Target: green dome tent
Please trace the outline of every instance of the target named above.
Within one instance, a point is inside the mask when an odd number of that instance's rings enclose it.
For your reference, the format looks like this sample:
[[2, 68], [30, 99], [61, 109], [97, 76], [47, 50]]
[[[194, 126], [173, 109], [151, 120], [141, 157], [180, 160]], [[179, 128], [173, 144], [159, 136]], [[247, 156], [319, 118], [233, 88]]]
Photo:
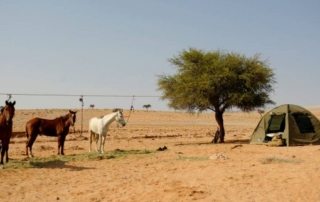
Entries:
[[290, 104], [286, 104], [277, 107], [271, 110], [264, 115], [259, 122], [253, 133], [251, 137], [250, 144], [260, 144], [265, 143], [271, 140], [274, 135], [281, 135], [284, 141], [287, 146], [299, 145], [312, 144], [320, 144], [320, 121], [309, 111], [299, 106]]

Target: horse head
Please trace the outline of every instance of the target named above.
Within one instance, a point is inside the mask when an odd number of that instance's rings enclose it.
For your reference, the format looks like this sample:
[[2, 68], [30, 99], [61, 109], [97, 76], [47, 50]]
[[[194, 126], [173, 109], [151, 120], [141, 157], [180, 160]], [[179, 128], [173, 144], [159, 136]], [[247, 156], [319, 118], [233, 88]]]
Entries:
[[115, 119], [117, 122], [118, 123], [123, 127], [126, 125], [126, 122], [123, 115], [122, 111], [118, 110], [120, 111], [115, 112], [117, 113]]
[[76, 115], [77, 111], [75, 111], [69, 110], [69, 111], [68, 118], [69, 116], [68, 122], [72, 125], [70, 126], [74, 126], [74, 125], [76, 121]]
[[10, 101], [6, 101], [5, 104], [6, 104], [1, 110], [1, 114], [5, 117], [6, 123], [8, 126], [9, 124], [10, 123], [11, 123], [15, 113], [15, 109], [14, 106], [16, 103], [15, 101], [11, 102]]

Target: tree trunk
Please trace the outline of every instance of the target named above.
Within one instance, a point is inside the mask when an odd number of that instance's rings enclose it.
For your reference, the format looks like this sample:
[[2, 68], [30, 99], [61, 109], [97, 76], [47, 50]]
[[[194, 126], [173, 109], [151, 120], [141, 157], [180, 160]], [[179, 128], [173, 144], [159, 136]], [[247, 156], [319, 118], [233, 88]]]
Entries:
[[212, 142], [215, 143], [219, 142], [220, 143], [224, 143], [225, 130], [224, 127], [223, 113], [217, 110], [216, 110], [215, 114], [215, 118], [218, 125], [218, 129]]

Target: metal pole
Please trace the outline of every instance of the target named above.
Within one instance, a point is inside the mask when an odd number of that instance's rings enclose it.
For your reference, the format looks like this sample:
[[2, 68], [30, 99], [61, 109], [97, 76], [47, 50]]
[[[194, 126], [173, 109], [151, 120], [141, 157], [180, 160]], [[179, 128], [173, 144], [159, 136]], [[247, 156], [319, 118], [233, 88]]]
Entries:
[[10, 94], [7, 95], [8, 97], [7, 101], [11, 101], [12, 95]]
[[80, 134], [82, 137], [83, 129], [83, 110], [84, 104], [83, 95], [81, 95], [79, 99], [79, 100], [81, 103], [81, 127]]
[[134, 107], [133, 104], [134, 106], [135, 95], [133, 95], [132, 98], [131, 103], [130, 112], [133, 111], [134, 111]]

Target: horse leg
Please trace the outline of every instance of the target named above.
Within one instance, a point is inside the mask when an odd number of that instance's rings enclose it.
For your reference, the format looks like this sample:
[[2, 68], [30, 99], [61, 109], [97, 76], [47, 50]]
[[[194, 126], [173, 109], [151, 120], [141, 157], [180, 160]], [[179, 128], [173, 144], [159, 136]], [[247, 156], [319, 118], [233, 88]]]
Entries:
[[89, 152], [93, 151], [92, 150], [92, 143], [93, 135], [94, 135], [92, 131], [90, 129], [89, 134], [89, 145], [90, 143], [89, 148]]
[[[30, 157], [33, 157], [32, 148], [32, 146], [38, 135], [37, 133], [32, 133], [34, 134], [31, 134], [29, 139], [28, 140], [26, 144], [26, 155]], [[28, 151], [30, 151], [30, 156], [28, 155]]]
[[30, 140], [32, 136], [32, 131], [33, 130], [29, 131], [30, 129], [28, 127], [28, 123], [26, 126], [26, 135], [27, 139], [26, 146], [26, 155], [29, 156], [28, 151], [28, 149], [30, 145]]
[[6, 163], [10, 162], [9, 161], [8, 153], [9, 147], [9, 143], [8, 143], [5, 150], [6, 158]]
[[28, 157], [28, 145], [29, 139], [26, 143], [26, 153], [25, 153]]
[[57, 140], [58, 144], [58, 155], [62, 154], [60, 153], [60, 149], [62, 145], [61, 144], [61, 139], [62, 139], [61, 135], [58, 135], [58, 142]]
[[64, 146], [66, 135], [62, 135], [61, 140], [61, 155], [64, 155]]
[[101, 135], [99, 134], [95, 134], [96, 150], [96, 152], [99, 152], [99, 140]]
[[26, 145], [26, 153], [25, 153], [28, 157], [28, 148], [29, 136], [27, 128], [26, 131], [27, 140]]
[[1, 153], [1, 160], [0, 162], [2, 169], [4, 164], [3, 161], [5, 151], [5, 147], [3, 143], [2, 142]]
[[91, 152], [92, 136], [92, 133], [89, 129], [89, 152]]
[[103, 147], [102, 149], [104, 136], [102, 133], [100, 136], [99, 134], [99, 153], [102, 154], [103, 152]]
[[4, 140], [6, 141], [2, 141], [1, 157], [1, 164], [5, 163], [4, 162], [3, 160], [5, 157], [6, 162], [10, 161], [9, 160], [8, 154], [9, 144], [9, 140]]
[[104, 154], [105, 150], [104, 152], [104, 147], [106, 138], [106, 134], [104, 135], [102, 135], [102, 154]]

